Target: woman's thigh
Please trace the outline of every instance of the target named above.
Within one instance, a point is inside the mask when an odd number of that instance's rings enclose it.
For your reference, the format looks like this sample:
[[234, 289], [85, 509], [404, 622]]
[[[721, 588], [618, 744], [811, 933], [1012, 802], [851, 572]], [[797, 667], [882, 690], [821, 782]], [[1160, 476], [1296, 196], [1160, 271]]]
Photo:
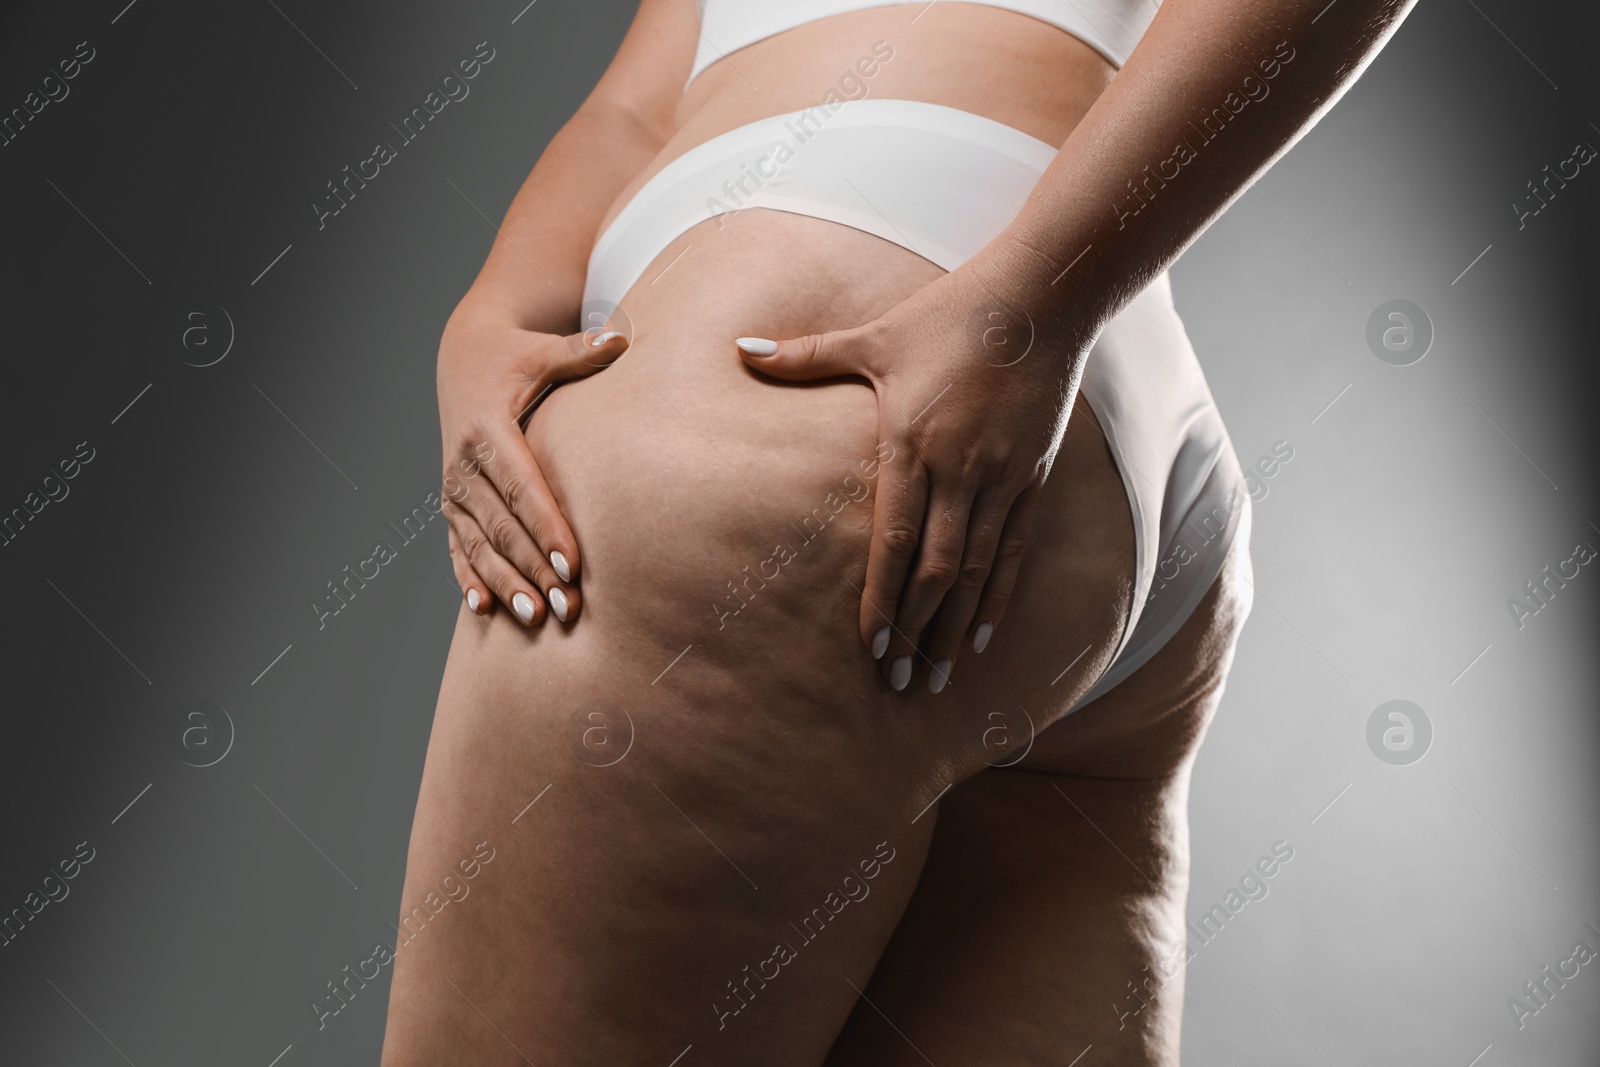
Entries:
[[827, 1060], [838, 1067], [910, 1067], [924, 1063], [986, 1063], [1014, 1067], [1066, 1064], [1093, 1046], [1092, 1063], [1106, 1067], [1170, 1067], [1177, 1064], [1184, 986], [1184, 912], [1189, 866], [1187, 815], [1189, 766], [1218, 704], [1251, 600], [1247, 527], [1234, 542], [1220, 576], [1181, 628], [1152, 659], [1112, 691], [1044, 732], [1016, 768], [989, 770], [962, 783], [944, 797], [922, 877], [865, 994]]
[[[941, 793], [986, 768], [992, 712], [1018, 705], [1047, 725], [1088, 688], [1115, 648], [1127, 619], [1134, 549], [1128, 503], [1104, 440], [1086, 417], [1070, 420], [1011, 610], [987, 652], [964, 657], [943, 694], [890, 692], [856, 635], [874, 487], [905, 461], [880, 445], [873, 394], [863, 382], [781, 385], [746, 371], [731, 343], [739, 335], [789, 336], [864, 323], [939, 273], [923, 259], [861, 232], [797, 216], [748, 211], [722, 227], [705, 223], [666, 250], [624, 302], [636, 339], [620, 364], [554, 392], [531, 420], [527, 436], [583, 548], [584, 613], [575, 626], [525, 631], [505, 614], [460, 617], [439, 699], [412, 835], [392, 996], [384, 1062], [668, 1062], [692, 1045], [683, 1063], [821, 1064], [916, 887]], [[467, 881], [441, 881], [477, 850], [494, 855]]]

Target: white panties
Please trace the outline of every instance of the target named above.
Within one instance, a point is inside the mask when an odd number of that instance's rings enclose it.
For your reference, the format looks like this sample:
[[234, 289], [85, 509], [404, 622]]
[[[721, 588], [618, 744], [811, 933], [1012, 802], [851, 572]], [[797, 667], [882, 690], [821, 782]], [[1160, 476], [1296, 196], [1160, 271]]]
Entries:
[[[960, 110], [914, 101], [870, 99], [817, 107], [748, 124], [700, 144], [667, 164], [637, 192], [597, 241], [590, 258], [584, 300], [618, 303], [665, 247], [696, 224], [748, 207], [785, 211], [846, 225], [882, 237], [950, 271], [964, 263], [1009, 224], [1055, 155], [1055, 148], [1013, 128]], [[1239, 463], [1175, 308], [1168, 278], [1163, 273], [1106, 326], [1090, 352], [1080, 389], [1108, 442], [1127, 490], [1136, 543], [1133, 609], [1114, 661], [1076, 708], [1099, 696], [1140, 667], [1179, 629], [1215, 579], [1235, 535], [1248, 528], [1250, 501]]]

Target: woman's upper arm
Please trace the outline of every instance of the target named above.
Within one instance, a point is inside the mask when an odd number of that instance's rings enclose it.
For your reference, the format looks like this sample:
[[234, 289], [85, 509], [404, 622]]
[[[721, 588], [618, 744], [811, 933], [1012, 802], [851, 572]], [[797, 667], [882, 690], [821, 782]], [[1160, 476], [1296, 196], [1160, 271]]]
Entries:
[[622, 110], [665, 141], [676, 128], [676, 109], [691, 70], [699, 37], [699, 19], [695, 0], [641, 0], [637, 13], [616, 54], [583, 107], [599, 106]]

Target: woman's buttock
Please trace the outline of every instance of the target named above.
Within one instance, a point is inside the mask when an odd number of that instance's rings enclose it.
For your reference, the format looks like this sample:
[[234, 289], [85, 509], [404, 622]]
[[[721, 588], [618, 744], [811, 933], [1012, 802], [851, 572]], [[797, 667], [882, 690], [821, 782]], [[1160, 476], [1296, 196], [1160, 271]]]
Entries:
[[[848, 227], [787, 213], [750, 210], [693, 228], [661, 254], [622, 303], [634, 341], [617, 365], [552, 392], [530, 421], [527, 438], [583, 548], [584, 614], [570, 630], [549, 626], [526, 636], [538, 658], [562, 672], [595, 669], [646, 685], [681, 654], [719, 664], [719, 677], [741, 701], [905, 701], [880, 682], [856, 632], [876, 488], [912, 460], [879, 437], [875, 392], [861, 379], [795, 386], [748, 371], [731, 342], [740, 335], [790, 337], [865, 324], [940, 275], [940, 269], [905, 249]], [[1127, 618], [1134, 566], [1132, 522], [1120, 473], [1081, 399], [1051, 477], [1015, 601], [987, 653], [964, 655], [942, 700], [950, 707], [978, 694], [1023, 701], [1040, 720], [1055, 718], [1093, 682], [1116, 648]], [[672, 691], [663, 679], [652, 698]], [[970, 739], [981, 748], [982, 727]]]

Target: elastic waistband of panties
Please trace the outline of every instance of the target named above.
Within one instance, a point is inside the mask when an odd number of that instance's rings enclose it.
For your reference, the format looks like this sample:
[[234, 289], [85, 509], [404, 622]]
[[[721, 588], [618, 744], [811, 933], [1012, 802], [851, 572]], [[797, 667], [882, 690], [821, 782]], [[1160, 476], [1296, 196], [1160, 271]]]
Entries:
[[697, 145], [667, 164], [641, 187], [597, 241], [590, 258], [585, 300], [619, 301], [661, 251], [692, 226], [749, 207], [787, 211], [851, 226], [904, 247], [951, 271], [992, 240], [1015, 216], [1056, 153], [1056, 148], [1013, 127], [961, 110], [920, 101], [871, 99], [817, 106], [749, 123]]

